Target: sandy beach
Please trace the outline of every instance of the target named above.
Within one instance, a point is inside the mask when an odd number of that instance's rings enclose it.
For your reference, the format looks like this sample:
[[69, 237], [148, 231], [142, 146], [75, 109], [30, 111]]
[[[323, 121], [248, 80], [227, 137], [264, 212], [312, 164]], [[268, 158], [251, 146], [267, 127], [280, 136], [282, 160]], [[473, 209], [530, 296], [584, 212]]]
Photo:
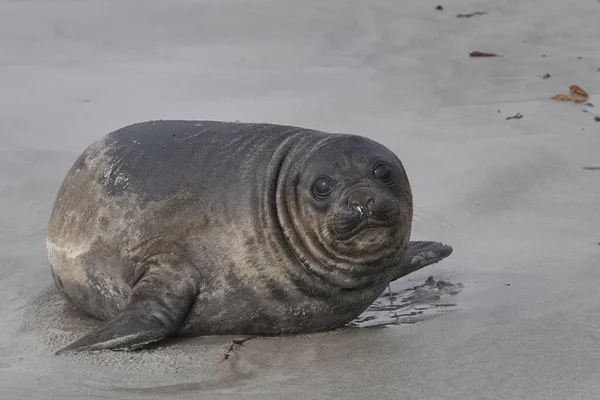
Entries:
[[[451, 2], [411, 1], [190, 1], [0, 0], [0, 399], [404, 399], [408, 400], [485, 399], [536, 400], [597, 399], [600, 387], [600, 123], [600, 38], [600, 2], [592, 0], [571, 3], [543, 0], [496, 2], [459, 0]], [[372, 308], [356, 326], [320, 334], [253, 339], [235, 348], [229, 359], [219, 363], [234, 336], [168, 340], [142, 351], [53, 355], [57, 350], [99, 323], [69, 306], [54, 288], [46, 255], [45, 237], [52, 204], [63, 178], [76, 158], [91, 142], [122, 126], [153, 119], [202, 119], [289, 124], [332, 132], [357, 133], [384, 143], [403, 160], [413, 189], [415, 208], [413, 240], [437, 240], [455, 247], [450, 258], [397, 281], [378, 303], [392, 302], [403, 316], [394, 320], [389, 312]], [[574, 83], [587, 91], [590, 97], [580, 104], [550, 99], [557, 94], [567, 94]], [[422, 285], [431, 276], [461, 289], [453, 292]], [[472, 51], [492, 52], [499, 57], [469, 57]], [[478, 11], [486, 14], [457, 19], [458, 14]]]

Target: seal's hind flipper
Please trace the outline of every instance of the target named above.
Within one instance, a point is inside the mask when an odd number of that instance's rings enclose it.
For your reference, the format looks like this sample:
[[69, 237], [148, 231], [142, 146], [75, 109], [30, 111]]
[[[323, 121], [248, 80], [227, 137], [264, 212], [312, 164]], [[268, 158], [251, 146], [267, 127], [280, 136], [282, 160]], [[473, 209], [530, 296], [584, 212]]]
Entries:
[[165, 324], [163, 318], [167, 316], [160, 316], [155, 312], [151, 312], [141, 309], [133, 309], [124, 311], [116, 317], [67, 346], [57, 351], [56, 355], [66, 352], [75, 351], [114, 350], [131, 350], [164, 338], [171, 332], [170, 326]]
[[453, 251], [452, 247], [438, 242], [426, 241], [410, 241], [409, 245], [403, 261], [398, 268], [395, 275], [392, 280], [393, 281], [409, 274], [429, 265], [437, 263], [450, 255]]
[[131, 350], [162, 339], [176, 332], [181, 325], [196, 297], [195, 288], [193, 284], [194, 280], [189, 278], [186, 274], [169, 272], [164, 269], [156, 271], [149, 270], [145, 275], [133, 288], [128, 303], [120, 314], [69, 345], [59, 350], [55, 354], [73, 351], [118, 350]]

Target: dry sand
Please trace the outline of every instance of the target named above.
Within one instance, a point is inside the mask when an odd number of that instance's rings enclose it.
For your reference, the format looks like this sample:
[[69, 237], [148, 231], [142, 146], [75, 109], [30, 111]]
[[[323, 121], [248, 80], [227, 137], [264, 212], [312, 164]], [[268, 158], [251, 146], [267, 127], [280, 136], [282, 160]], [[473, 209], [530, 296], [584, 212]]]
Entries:
[[[600, 156], [600, 124], [592, 118], [600, 112], [600, 1], [531, 0], [518, 2], [453, 1], [438, 12], [431, 1], [178, 1], [0, 0], [0, 399], [191, 398], [292, 399], [598, 399], [600, 384], [600, 169]], [[365, 314], [364, 326], [315, 335], [254, 339], [235, 349], [229, 361], [218, 363], [232, 337], [212, 337], [171, 341], [140, 352], [53, 356], [52, 352], [98, 323], [71, 309], [54, 291], [45, 254], [45, 231], [54, 196], [68, 168], [91, 141], [125, 124], [163, 118], [243, 120], [292, 124], [331, 131], [360, 133], [385, 143], [405, 161], [417, 204], [413, 238], [441, 240], [454, 246], [454, 254], [446, 261], [413, 274], [391, 288], [404, 296], [403, 313], [430, 310], [414, 317], [417, 323], [384, 326], [391, 314], [376, 308]], [[436, 302], [457, 304], [436, 315], [435, 298], [419, 301], [403, 290], [424, 282], [429, 275], [465, 285], [458, 295], [445, 294]], [[552, 94], [566, 93], [573, 82], [587, 90], [595, 107], [551, 101]], [[503, 57], [475, 59], [467, 55], [475, 50], [499, 53]], [[486, 10], [489, 14], [458, 20], [455, 14]], [[523, 119], [504, 119], [521, 112]]]

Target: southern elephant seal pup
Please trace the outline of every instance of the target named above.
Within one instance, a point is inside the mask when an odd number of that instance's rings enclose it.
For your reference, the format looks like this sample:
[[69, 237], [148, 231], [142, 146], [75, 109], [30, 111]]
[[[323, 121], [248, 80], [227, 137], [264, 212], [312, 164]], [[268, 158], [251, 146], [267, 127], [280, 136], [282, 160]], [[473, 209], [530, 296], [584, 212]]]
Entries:
[[453, 248], [437, 242], [409, 242], [412, 222], [412, 193], [402, 162], [386, 147], [366, 137], [270, 124], [205, 121], [160, 121], [137, 123], [112, 132], [88, 147], [72, 166], [60, 188], [50, 217], [47, 246], [53, 278], [60, 291], [80, 309], [106, 323], [59, 351], [134, 349], [169, 336], [193, 336], [219, 334], [245, 334], [268, 335], [315, 332], [341, 327], [362, 313], [384, 290], [391, 281], [449, 256]]

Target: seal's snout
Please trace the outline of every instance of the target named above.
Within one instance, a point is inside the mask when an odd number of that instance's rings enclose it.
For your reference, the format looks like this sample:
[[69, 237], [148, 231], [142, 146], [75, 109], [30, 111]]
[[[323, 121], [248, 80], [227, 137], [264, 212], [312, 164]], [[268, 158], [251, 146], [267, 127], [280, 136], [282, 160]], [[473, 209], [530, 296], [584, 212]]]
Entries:
[[360, 190], [355, 192], [349, 197], [348, 202], [349, 207], [353, 210], [357, 212], [362, 216], [372, 214], [372, 207], [375, 202], [375, 197], [373, 193], [367, 190]]

